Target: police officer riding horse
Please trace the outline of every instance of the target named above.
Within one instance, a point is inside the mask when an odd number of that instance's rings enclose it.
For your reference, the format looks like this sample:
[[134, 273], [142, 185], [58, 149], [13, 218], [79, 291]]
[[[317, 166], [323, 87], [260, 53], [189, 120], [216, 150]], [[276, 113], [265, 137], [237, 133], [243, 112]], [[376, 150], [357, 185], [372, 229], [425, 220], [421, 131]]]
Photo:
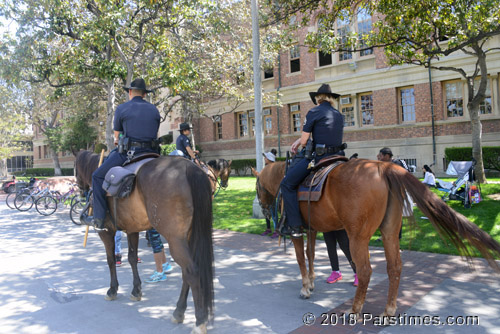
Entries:
[[120, 147], [112, 151], [104, 162], [92, 175], [93, 201], [93, 216], [89, 216], [86, 211], [80, 218], [83, 224], [93, 226], [98, 230], [103, 230], [108, 207], [106, 196], [106, 192], [103, 188], [103, 184], [106, 173], [113, 167], [122, 165], [136, 156], [147, 153], [158, 153], [159, 145], [157, 137], [161, 117], [157, 108], [152, 104], [145, 100], [146, 94], [152, 92], [146, 88], [145, 81], [141, 78], [136, 79], [128, 86], [123, 87], [128, 93], [129, 97], [129, 101], [119, 105], [116, 109], [114, 119], [114, 143]]
[[[303, 221], [298, 202], [297, 191], [300, 184], [310, 173], [310, 169], [315, 163], [326, 157], [336, 155], [344, 156], [343, 131], [344, 123], [342, 115], [338, 110], [334, 108], [335, 101], [340, 95], [332, 92], [329, 84], [324, 84], [315, 92], [309, 92], [310, 96], [313, 102], [317, 106], [311, 109], [307, 114], [303, 126], [301, 137], [292, 144], [291, 149], [292, 153], [297, 154], [299, 146], [303, 147], [304, 158], [295, 163], [290, 167], [281, 184], [281, 190], [285, 212], [282, 218], [284, 221], [280, 233], [283, 235], [289, 235], [293, 238], [298, 238], [302, 237], [301, 227], [303, 226]], [[306, 146], [312, 147], [306, 151]]]

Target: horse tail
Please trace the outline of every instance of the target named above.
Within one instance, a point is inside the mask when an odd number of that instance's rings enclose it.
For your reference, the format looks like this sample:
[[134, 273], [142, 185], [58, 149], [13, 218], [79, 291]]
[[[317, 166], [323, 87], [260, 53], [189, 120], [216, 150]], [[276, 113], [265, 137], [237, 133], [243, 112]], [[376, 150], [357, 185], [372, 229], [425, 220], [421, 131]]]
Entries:
[[187, 169], [187, 177], [189, 181], [190, 190], [192, 194], [193, 206], [193, 214], [190, 238], [188, 244], [195, 265], [200, 277], [201, 294], [203, 299], [202, 305], [203, 309], [207, 310], [209, 315], [213, 316], [214, 292], [213, 282], [214, 268], [213, 243], [212, 240], [212, 225], [213, 221], [212, 210], [212, 192], [210, 183], [206, 173], [194, 165]]
[[408, 200], [405, 191], [408, 192], [419, 209], [428, 217], [430, 221], [442, 237], [450, 241], [458, 250], [461, 255], [466, 257], [470, 264], [472, 257], [471, 250], [466, 243], [476, 248], [487, 261], [493, 269], [500, 272], [500, 267], [494, 259], [500, 257], [500, 244], [496, 241], [488, 234], [461, 214], [452, 209], [419, 180], [404, 169], [394, 165], [388, 165], [384, 169], [382, 173], [389, 187], [390, 193], [394, 195], [400, 205], [409, 208]]

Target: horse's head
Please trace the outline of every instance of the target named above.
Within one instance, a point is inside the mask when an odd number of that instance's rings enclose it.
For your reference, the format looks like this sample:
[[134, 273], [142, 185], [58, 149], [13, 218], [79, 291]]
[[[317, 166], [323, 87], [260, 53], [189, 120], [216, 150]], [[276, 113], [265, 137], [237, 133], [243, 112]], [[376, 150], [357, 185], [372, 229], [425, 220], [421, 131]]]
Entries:
[[232, 160], [228, 161], [220, 158], [218, 164], [220, 168], [219, 173], [222, 188], [226, 188], [228, 185], [228, 180], [231, 173], [231, 166]]

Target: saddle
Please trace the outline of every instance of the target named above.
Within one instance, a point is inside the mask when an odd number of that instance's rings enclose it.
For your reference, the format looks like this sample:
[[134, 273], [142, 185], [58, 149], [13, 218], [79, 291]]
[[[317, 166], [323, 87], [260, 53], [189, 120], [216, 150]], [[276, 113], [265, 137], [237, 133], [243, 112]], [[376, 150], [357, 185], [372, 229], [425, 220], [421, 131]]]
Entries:
[[134, 189], [135, 179], [140, 168], [146, 163], [159, 157], [159, 155], [155, 153], [145, 153], [135, 157], [129, 161], [128, 160], [121, 166], [112, 167], [105, 176], [103, 184], [103, 188], [107, 193], [108, 196], [120, 198], [128, 197]]
[[349, 160], [349, 159], [343, 156], [331, 156], [321, 160], [313, 167], [311, 172], [304, 180], [299, 186], [298, 191], [298, 201], [318, 201], [321, 199], [323, 187], [328, 175], [332, 171], [341, 164], [342, 164]]

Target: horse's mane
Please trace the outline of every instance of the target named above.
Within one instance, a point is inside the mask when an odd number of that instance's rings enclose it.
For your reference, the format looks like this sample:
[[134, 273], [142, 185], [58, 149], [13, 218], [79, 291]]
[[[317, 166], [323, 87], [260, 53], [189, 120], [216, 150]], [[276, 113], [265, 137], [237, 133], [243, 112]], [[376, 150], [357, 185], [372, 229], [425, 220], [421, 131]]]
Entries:
[[229, 168], [230, 165], [228, 161], [224, 159], [219, 159], [215, 160], [211, 160], [206, 163], [212, 168], [217, 171], [220, 171], [224, 169]]
[[92, 173], [97, 169], [99, 161], [99, 155], [89, 151], [81, 150], [76, 154], [75, 166], [77, 181], [79, 185], [82, 189], [87, 189], [91, 186], [92, 182]]

